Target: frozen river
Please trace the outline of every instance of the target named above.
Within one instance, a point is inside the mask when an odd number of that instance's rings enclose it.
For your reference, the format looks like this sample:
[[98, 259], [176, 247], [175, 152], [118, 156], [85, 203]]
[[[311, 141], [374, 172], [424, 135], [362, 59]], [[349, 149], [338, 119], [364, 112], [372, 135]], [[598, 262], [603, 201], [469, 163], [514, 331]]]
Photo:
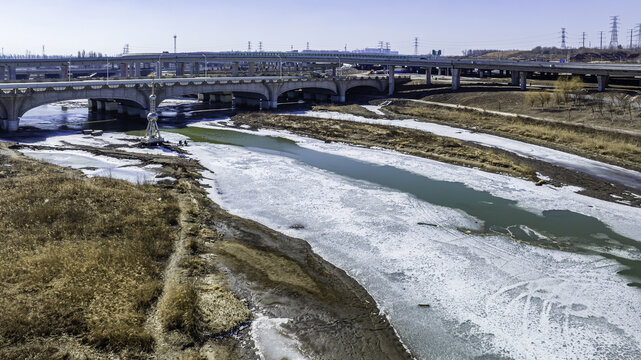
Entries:
[[[253, 132], [221, 130], [205, 119], [194, 127], [176, 129], [164, 135], [175, 140], [189, 137], [194, 142], [186, 149], [209, 170], [204, 173], [211, 198], [231, 213], [260, 222], [274, 229], [307, 240], [316, 252], [355, 278], [370, 292], [408, 347], [421, 359], [502, 358], [527, 359], [639, 359], [641, 352], [641, 257], [641, 209], [581, 196], [572, 188], [535, 187], [531, 182], [383, 150], [357, 148], [342, 144], [323, 142], [274, 131]], [[39, 135], [38, 141], [53, 144], [99, 141], [76, 135], [45, 136]], [[88, 165], [97, 172], [101, 163], [113, 164], [106, 158]], [[34, 114], [34, 123], [44, 119], [58, 114]], [[57, 153], [48, 160], [64, 164], [64, 157]], [[73, 114], [74, 121], [82, 120], [82, 112]], [[130, 172], [134, 163], [120, 164]], [[78, 166], [78, 158], [72, 156], [71, 166]], [[29, 154], [47, 160], [47, 154]]]

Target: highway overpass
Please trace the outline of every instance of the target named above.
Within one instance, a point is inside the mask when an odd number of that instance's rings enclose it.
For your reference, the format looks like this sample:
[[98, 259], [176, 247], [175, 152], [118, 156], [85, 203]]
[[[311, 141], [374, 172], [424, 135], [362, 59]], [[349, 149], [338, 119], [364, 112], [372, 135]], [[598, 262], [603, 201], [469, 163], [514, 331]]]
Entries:
[[[597, 77], [600, 91], [604, 90], [608, 83], [609, 78], [614, 76], [641, 80], [641, 65], [633, 64], [558, 63], [546, 62], [498, 60], [457, 59], [403, 55], [369, 54], [342, 52], [208, 52], [170, 53], [129, 54], [121, 56], [96, 58], [50, 58], [28, 59], [0, 59], [0, 80], [15, 81], [18, 69], [45, 67], [58, 67], [59, 79], [66, 79], [71, 66], [116, 66], [121, 78], [136, 78], [140, 76], [143, 69], [153, 68], [158, 72], [166, 64], [174, 64], [176, 76], [183, 77], [188, 73], [192, 76], [200, 76], [205, 68], [210, 68], [210, 64], [226, 64], [232, 76], [238, 76], [241, 66], [247, 69], [246, 76], [253, 76], [257, 69], [283, 70], [283, 66], [299, 71], [308, 69], [315, 66], [335, 69], [344, 63], [366, 65], [381, 65], [389, 68], [402, 67], [423, 68], [430, 75], [434, 69], [445, 69], [452, 77], [452, 88], [456, 91], [460, 86], [460, 78], [462, 71], [483, 71], [498, 70], [510, 75], [514, 85], [519, 85], [524, 89], [526, 85], [526, 78], [533, 73], [555, 74], [590, 75]], [[430, 76], [425, 79], [430, 85]]]

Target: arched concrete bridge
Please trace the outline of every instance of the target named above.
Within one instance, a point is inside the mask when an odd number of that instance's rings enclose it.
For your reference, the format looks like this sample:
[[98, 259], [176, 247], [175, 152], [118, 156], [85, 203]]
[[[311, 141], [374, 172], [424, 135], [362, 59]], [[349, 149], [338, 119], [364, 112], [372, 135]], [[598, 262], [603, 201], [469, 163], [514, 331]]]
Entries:
[[344, 103], [347, 90], [357, 87], [368, 87], [380, 92], [387, 90], [393, 91], [393, 77], [383, 76], [348, 76], [329, 78], [285, 77], [243, 77], [151, 79], [96, 81], [83, 81], [40, 83], [13, 83], [0, 85], [0, 117], [2, 130], [15, 131], [19, 128], [19, 119], [29, 110], [39, 106], [60, 101], [79, 99], [90, 99], [90, 105], [120, 107], [121, 111], [133, 114], [146, 113], [149, 108], [148, 98], [154, 88], [158, 104], [165, 99], [192, 95], [233, 93], [247, 95], [263, 100], [266, 108], [276, 108], [279, 97], [290, 91], [299, 90], [321, 91], [332, 96], [335, 101]]

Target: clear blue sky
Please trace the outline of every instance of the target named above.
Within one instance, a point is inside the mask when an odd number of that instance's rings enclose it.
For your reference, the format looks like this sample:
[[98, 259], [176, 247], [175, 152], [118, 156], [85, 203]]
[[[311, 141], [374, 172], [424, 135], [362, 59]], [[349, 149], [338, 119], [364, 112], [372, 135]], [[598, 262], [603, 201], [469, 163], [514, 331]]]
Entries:
[[560, 46], [560, 27], [568, 28], [568, 46], [579, 46], [582, 31], [593, 46], [598, 46], [600, 31], [606, 31], [604, 43], [609, 43], [609, 15], [620, 15], [619, 43], [629, 44], [629, 29], [641, 22], [641, 0], [554, 0], [525, 1], [517, 0], [378, 1], [350, 0], [334, 1], [289, 0], [235, 1], [196, 0], [181, 1], [114, 0], [4, 0], [1, 5], [2, 17], [0, 32], [0, 45], [6, 53], [24, 54], [27, 50], [40, 55], [45, 44], [47, 54], [73, 54], [82, 49], [112, 54], [121, 53], [124, 44], [129, 43], [131, 52], [173, 51], [173, 35], [178, 34], [178, 51], [200, 51], [245, 50], [249, 40], [255, 50], [261, 40], [265, 50], [304, 49], [308, 40], [312, 49], [352, 49], [377, 46], [378, 41], [390, 42], [392, 49], [413, 54], [413, 38], [419, 37], [419, 52], [426, 53], [434, 49], [443, 49], [449, 55], [459, 55], [462, 49], [474, 48], [528, 49], [538, 45]]

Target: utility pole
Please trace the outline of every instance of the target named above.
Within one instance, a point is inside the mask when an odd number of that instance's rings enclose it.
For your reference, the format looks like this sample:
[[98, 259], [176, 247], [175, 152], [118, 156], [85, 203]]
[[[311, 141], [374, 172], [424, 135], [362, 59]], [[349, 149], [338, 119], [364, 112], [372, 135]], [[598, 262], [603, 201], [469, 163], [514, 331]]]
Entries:
[[566, 32], [566, 28], [561, 28], [561, 39], [562, 37], [561, 47], [562, 49], [566, 49], [566, 37], [567, 33]]
[[603, 33], [605, 32], [601, 31], [600, 32], [600, 49], [603, 49]]
[[634, 48], [633, 47], [633, 33], [634, 29], [630, 29], [630, 49]]
[[618, 16], [611, 16], [611, 35], [610, 48], [617, 48], [619, 44], [618, 41]]
[[414, 55], [418, 55], [418, 37], [415, 37], [414, 40]]
[[582, 48], [585, 48], [585, 42], [586, 36], [586, 32], [583, 32], [582, 35]]

